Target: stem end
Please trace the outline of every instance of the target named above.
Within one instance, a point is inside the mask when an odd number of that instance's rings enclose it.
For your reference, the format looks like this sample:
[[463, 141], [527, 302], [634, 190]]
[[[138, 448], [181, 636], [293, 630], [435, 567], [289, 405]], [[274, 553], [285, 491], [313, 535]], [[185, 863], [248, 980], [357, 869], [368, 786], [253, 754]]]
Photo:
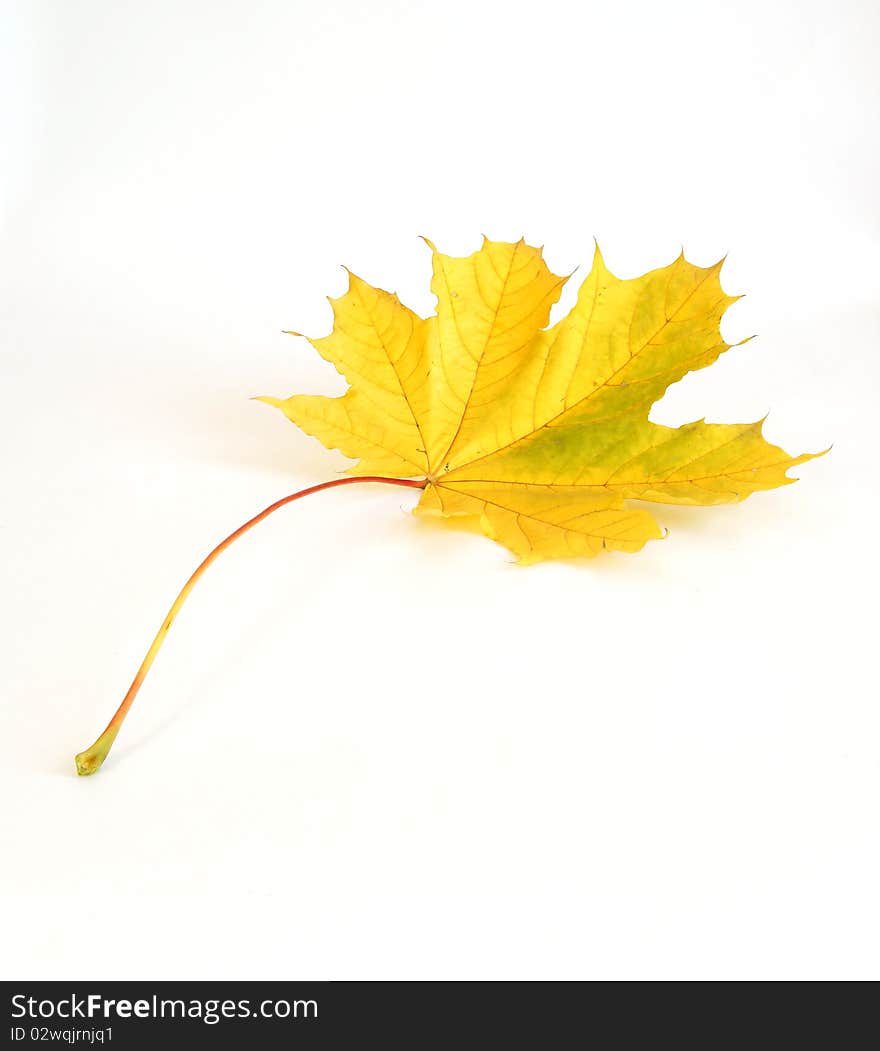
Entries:
[[88, 776], [97, 772], [105, 760], [115, 739], [118, 728], [107, 729], [96, 741], [92, 746], [75, 756], [76, 769], [79, 776]]

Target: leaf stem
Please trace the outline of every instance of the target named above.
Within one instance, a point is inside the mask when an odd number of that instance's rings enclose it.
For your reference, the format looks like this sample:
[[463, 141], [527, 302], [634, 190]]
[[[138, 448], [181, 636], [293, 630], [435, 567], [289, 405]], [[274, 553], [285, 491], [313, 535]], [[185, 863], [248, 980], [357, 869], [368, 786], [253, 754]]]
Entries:
[[84, 776], [95, 773], [105, 760], [127, 714], [169, 630], [186, 599], [201, 576], [218, 555], [249, 530], [281, 507], [312, 494], [340, 486], [368, 482], [389, 484], [419, 489], [424, 489], [428, 481], [403, 479], [380, 476], [352, 476], [329, 481], [303, 489], [276, 501], [230, 534], [211, 551], [189, 578], [173, 603], [121, 703], [106, 728], [91, 747], [76, 755], [75, 760], [78, 774]]

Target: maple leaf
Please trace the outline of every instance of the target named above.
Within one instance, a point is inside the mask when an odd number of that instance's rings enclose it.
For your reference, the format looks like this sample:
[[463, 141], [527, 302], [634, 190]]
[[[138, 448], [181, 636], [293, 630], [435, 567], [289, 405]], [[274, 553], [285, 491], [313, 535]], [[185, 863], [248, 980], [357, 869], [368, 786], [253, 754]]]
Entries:
[[700, 269], [679, 256], [672, 264], [632, 280], [620, 280], [606, 269], [598, 249], [571, 313], [548, 329], [549, 315], [567, 279], [550, 273], [538, 248], [485, 240], [479, 251], [463, 259], [440, 255], [431, 243], [437, 315], [423, 320], [389, 294], [350, 274], [348, 292], [331, 302], [335, 319], [331, 335], [309, 342], [348, 379], [350, 387], [341, 398], [299, 395], [284, 400], [263, 398], [325, 444], [358, 461], [347, 477], [324, 482], [279, 498], [216, 545], [191, 575], [173, 603], [115, 714], [92, 746], [75, 756], [78, 774], [91, 775], [102, 766], [170, 628], [197, 581], [222, 551], [275, 511], [305, 497], [356, 482], [398, 485], [422, 491], [416, 511], [474, 524], [526, 562], [612, 550], [635, 551], [663, 533], [650, 512], [627, 501], [703, 504], [736, 502], [756, 491], [788, 484], [787, 469], [812, 458], [812, 453], [793, 457], [762, 439], [761, 423], [725, 425], [697, 421], [674, 429], [649, 422], [650, 406], [688, 372], [712, 364], [729, 346], [720, 335], [721, 317], [734, 300], [720, 288], [720, 264]]
[[703, 269], [683, 258], [635, 279], [618, 279], [607, 269], [597, 245], [592, 266], [568, 315], [548, 329], [549, 315], [567, 279], [551, 273], [537, 247], [484, 240], [481, 249], [464, 259], [441, 255], [431, 243], [436, 316], [422, 319], [391, 295], [350, 274], [348, 292], [331, 302], [335, 319], [330, 336], [308, 340], [351, 384], [342, 397], [296, 395], [286, 399], [264, 398], [305, 431], [359, 463], [349, 473], [427, 479], [417, 512], [478, 521], [482, 531], [527, 562], [570, 556], [592, 556], [603, 550], [635, 551], [664, 534], [651, 513], [626, 501], [703, 505], [737, 502], [754, 492], [791, 483], [786, 470], [819, 454], [791, 456], [762, 438], [762, 424], [707, 424], [703, 419], [674, 429], [648, 421], [651, 405], [688, 372], [708, 366], [730, 347], [719, 333], [725, 309], [739, 298], [726, 295], [720, 284], [721, 262]]

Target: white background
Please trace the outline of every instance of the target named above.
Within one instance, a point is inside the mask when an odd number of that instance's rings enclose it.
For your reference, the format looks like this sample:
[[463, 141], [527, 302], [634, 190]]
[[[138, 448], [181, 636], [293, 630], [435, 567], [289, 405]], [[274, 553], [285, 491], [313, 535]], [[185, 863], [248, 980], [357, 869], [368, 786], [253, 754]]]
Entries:
[[[880, 719], [876, 681], [878, 294], [880, 283], [877, 4], [865, 2], [433, 2], [6, 1], [2, 2], [0, 221], [0, 572], [2, 671], [2, 976], [9, 978], [880, 978]], [[640, 554], [520, 569], [492, 542], [412, 519], [409, 491], [350, 487], [286, 508], [221, 557], [186, 605], [102, 773], [78, 780], [71, 760], [106, 724], [179, 586], [213, 543], [278, 496], [335, 476], [346, 464], [250, 395], [342, 391], [340, 378], [286, 327], [323, 335], [347, 265], [425, 314], [433, 310], [424, 233], [453, 255], [474, 251], [482, 234], [543, 244], [553, 270], [588, 269], [595, 234], [613, 271], [630, 277], [686, 253], [703, 266], [727, 252], [725, 289], [749, 294], [725, 318], [726, 337], [761, 336], [673, 388], [652, 415], [661, 422], [754, 420], [771, 410], [765, 433], [794, 453], [835, 445], [831, 455], [798, 469], [799, 484], [724, 509], [657, 509], [671, 536]]]

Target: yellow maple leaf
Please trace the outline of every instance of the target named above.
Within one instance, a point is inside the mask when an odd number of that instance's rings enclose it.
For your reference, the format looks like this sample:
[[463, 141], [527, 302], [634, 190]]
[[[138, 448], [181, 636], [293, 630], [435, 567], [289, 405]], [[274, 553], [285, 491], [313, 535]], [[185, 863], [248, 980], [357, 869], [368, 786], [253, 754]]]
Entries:
[[282, 497], [233, 531], [205, 557], [176, 597], [119, 707], [95, 743], [75, 757], [78, 774], [91, 775], [102, 766], [173, 622], [197, 581], [222, 551], [275, 511], [312, 494], [361, 481], [400, 485], [422, 491], [416, 511], [479, 527], [526, 562], [612, 550], [635, 551], [663, 534], [652, 514], [628, 500], [703, 505], [740, 501], [753, 492], [790, 483], [786, 470], [813, 455], [791, 456], [762, 439], [761, 423], [725, 425], [697, 421], [675, 429], [649, 422], [650, 406], [689, 371], [710, 365], [729, 347], [720, 336], [720, 320], [734, 298], [722, 292], [719, 264], [701, 269], [683, 259], [633, 280], [619, 280], [607, 270], [598, 249], [571, 313], [549, 329], [546, 325], [566, 279], [552, 274], [535, 247], [484, 240], [481, 250], [465, 258], [449, 258], [432, 248], [437, 315], [423, 320], [390, 295], [351, 275], [347, 293], [331, 302], [335, 318], [331, 335], [309, 342], [349, 380], [349, 390], [339, 398], [297, 395], [284, 400], [264, 398], [306, 431], [358, 462], [347, 477], [324, 482]]
[[305, 431], [360, 462], [351, 473], [427, 478], [417, 512], [476, 518], [484, 532], [527, 562], [613, 550], [635, 551], [664, 534], [651, 513], [627, 500], [706, 505], [740, 501], [753, 492], [788, 484], [787, 469], [820, 454], [790, 455], [762, 438], [761, 423], [724, 425], [697, 421], [675, 429], [648, 422], [651, 405], [688, 372], [711, 364], [729, 347], [720, 334], [721, 316], [737, 298], [726, 295], [720, 284], [721, 263], [702, 269], [683, 258], [635, 279], [618, 279], [608, 270], [598, 249], [571, 313], [548, 329], [549, 314], [567, 279], [551, 273], [536, 247], [485, 240], [480, 250], [465, 258], [446, 257], [434, 248], [432, 290], [437, 298], [437, 316], [422, 320], [391, 295], [351, 275], [347, 293], [333, 301], [333, 333], [310, 343], [347, 378], [351, 388], [340, 398], [298, 395], [287, 399], [264, 398]]

